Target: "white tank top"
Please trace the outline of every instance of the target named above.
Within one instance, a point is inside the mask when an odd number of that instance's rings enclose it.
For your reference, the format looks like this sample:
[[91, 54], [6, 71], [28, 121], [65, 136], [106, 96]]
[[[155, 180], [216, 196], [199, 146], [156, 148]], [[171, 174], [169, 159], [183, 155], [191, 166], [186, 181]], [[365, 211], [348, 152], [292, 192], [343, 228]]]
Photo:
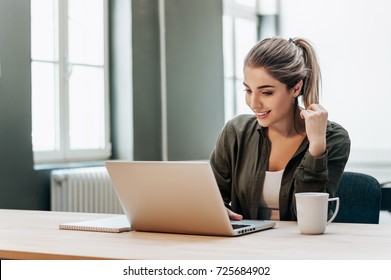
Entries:
[[274, 172], [266, 171], [265, 179], [261, 196], [260, 204], [258, 212], [258, 219], [269, 220], [279, 220], [279, 196], [281, 185], [282, 177], [284, 170]]

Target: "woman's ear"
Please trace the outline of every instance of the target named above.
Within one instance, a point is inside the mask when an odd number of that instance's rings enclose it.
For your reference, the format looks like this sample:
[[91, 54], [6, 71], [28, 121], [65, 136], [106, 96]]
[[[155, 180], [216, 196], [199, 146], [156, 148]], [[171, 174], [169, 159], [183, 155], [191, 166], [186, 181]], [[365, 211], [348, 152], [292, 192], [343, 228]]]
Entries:
[[303, 85], [303, 80], [300, 80], [293, 88], [293, 93], [294, 97], [298, 97], [301, 93], [301, 92]]

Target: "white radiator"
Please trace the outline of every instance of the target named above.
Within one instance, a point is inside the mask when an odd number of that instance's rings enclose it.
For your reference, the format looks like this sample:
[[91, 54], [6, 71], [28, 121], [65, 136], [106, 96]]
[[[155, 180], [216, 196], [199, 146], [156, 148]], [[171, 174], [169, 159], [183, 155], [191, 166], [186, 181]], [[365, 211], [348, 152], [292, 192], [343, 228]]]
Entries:
[[78, 168], [53, 170], [51, 173], [51, 211], [58, 211], [81, 212], [96, 213], [104, 213], [123, 214], [122, 208], [114, 190], [108, 174], [106, 168], [102, 166], [98, 167]]

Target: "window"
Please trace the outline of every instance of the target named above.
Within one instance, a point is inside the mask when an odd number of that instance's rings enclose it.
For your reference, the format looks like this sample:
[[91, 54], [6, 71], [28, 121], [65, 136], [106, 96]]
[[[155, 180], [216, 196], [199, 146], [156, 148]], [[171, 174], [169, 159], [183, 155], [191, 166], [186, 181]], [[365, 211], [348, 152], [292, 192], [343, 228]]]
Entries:
[[295, 1], [283, 0], [281, 4], [281, 30], [284, 37], [293, 36], [298, 36], [310, 39], [315, 46], [317, 52], [322, 73], [322, 97], [321, 101], [329, 113], [329, 119], [343, 125], [349, 133], [352, 142], [349, 163], [357, 165], [391, 166], [390, 122], [391, 100], [389, 90], [389, 78], [391, 74], [391, 36], [389, 30], [391, 23], [389, 12], [391, 8], [391, 2], [378, 0], [374, 1], [356, 1], [352, 0], [344, 1], [333, 0], [327, 1], [317, 1], [305, 0]]
[[31, 0], [31, 8], [32, 106], [32, 139], [35, 162], [40, 163], [106, 159], [110, 156], [111, 148], [109, 136], [108, 87], [108, 31], [107, 0]]
[[225, 104], [225, 120], [227, 121], [238, 114], [252, 113], [245, 103], [245, 99], [243, 83], [243, 61], [248, 52], [257, 41], [262, 38], [274, 36], [278, 33], [278, 0], [224, 0], [223, 30], [224, 62]]

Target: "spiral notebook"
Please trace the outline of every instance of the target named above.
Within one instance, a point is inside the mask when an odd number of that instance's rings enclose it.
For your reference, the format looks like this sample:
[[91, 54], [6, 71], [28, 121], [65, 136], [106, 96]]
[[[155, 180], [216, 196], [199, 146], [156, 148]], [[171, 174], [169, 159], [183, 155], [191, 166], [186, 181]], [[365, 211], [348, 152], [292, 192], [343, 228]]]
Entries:
[[107, 218], [91, 220], [79, 222], [68, 223], [60, 224], [59, 228], [62, 230], [71, 230], [88, 231], [101, 232], [118, 233], [132, 230], [131, 227], [125, 215], [116, 216]]

